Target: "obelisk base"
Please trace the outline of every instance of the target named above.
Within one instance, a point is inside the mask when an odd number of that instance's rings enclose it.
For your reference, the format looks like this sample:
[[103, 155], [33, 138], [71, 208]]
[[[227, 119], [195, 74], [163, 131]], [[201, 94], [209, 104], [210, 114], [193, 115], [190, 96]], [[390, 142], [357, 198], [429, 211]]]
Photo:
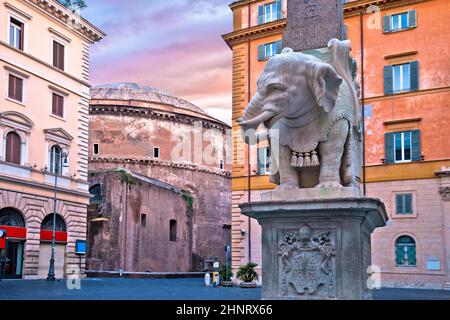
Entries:
[[301, 201], [258, 202], [246, 203], [240, 206], [243, 214], [257, 219], [262, 228], [262, 300], [302, 300], [335, 299], [353, 300], [372, 299], [372, 294], [367, 285], [370, 274], [366, 272], [371, 264], [371, 234], [376, 228], [385, 226], [388, 219], [384, 204], [377, 199], [365, 198], [334, 199]]

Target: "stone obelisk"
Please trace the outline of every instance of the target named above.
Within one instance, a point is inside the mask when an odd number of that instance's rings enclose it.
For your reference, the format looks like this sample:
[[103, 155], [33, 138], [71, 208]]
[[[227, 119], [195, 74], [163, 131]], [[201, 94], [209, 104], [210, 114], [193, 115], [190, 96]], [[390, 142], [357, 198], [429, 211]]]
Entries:
[[[385, 226], [388, 219], [384, 205], [380, 200], [362, 197], [359, 187], [359, 172], [362, 155], [360, 128], [361, 119], [360, 104], [357, 94], [356, 66], [349, 54], [350, 47], [345, 35], [343, 17], [342, 0], [288, 0], [287, 23], [283, 42], [286, 49], [278, 56], [271, 58], [263, 71], [272, 76], [281, 70], [275, 79], [282, 79], [289, 76], [288, 70], [328, 70], [328, 76], [319, 81], [320, 73], [309, 72], [299, 73], [282, 83], [291, 83], [293, 78], [300, 83], [307, 80], [310, 88], [322, 88], [324, 82], [331, 84], [330, 75], [337, 71], [344, 79], [334, 108], [345, 108], [351, 104], [355, 112], [346, 119], [352, 118], [349, 138], [349, 157], [342, 159], [351, 163], [353, 178], [351, 183], [341, 177], [341, 185], [304, 184], [298, 188], [284, 185], [279, 181], [279, 188], [262, 194], [261, 201], [240, 204], [242, 214], [258, 220], [262, 231], [262, 299], [316, 300], [321, 299], [371, 299], [373, 282], [371, 276], [371, 255], [371, 234], [376, 228]], [[292, 162], [286, 163], [286, 156], [276, 161], [279, 165], [279, 178], [283, 169], [283, 179], [295, 177], [298, 171], [300, 180], [308, 177], [308, 169], [297, 168], [300, 158], [310, 165], [312, 153], [300, 153], [292, 148], [293, 154]], [[281, 142], [288, 136], [290, 143], [297, 141], [299, 145], [309, 136], [315, 137], [318, 132], [313, 120], [303, 127], [292, 125], [285, 130]], [[320, 161], [320, 172], [327, 172], [331, 166], [322, 165], [338, 153], [324, 148], [320, 150], [316, 162]], [[253, 120], [248, 118], [258, 111], [245, 112], [239, 124], [243, 127]], [[298, 85], [296, 90], [307, 90], [294, 96], [298, 98], [312, 94], [307, 87]], [[264, 101], [255, 99], [246, 107], [255, 109], [256, 102], [263, 105], [259, 109], [264, 110]], [[292, 63], [289, 67], [277, 68], [277, 64], [284, 65]], [[312, 55], [321, 60], [306, 56], [300, 53]], [[347, 167], [341, 166], [341, 176]], [[323, 90], [324, 94], [330, 89], [328, 85]], [[281, 117], [279, 127], [284, 127]], [[336, 50], [337, 46], [348, 50]], [[258, 97], [268, 93], [264, 90]], [[262, 116], [271, 116], [269, 111]], [[288, 122], [295, 118], [295, 112]], [[318, 69], [311, 69], [313, 64]]]

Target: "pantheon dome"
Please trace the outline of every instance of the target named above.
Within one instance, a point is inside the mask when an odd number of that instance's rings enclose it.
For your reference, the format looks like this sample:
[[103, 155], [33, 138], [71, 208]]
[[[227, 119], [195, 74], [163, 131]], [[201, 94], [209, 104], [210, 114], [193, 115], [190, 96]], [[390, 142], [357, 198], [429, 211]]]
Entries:
[[181, 272], [206, 270], [213, 261], [224, 261], [224, 245], [231, 245], [231, 184], [229, 167], [226, 157], [230, 155], [227, 145], [230, 127], [193, 104], [154, 88], [133, 83], [115, 83], [91, 88], [89, 123], [89, 177], [93, 199], [90, 206], [88, 235], [90, 250], [87, 261], [89, 270], [98, 270], [140, 272]]

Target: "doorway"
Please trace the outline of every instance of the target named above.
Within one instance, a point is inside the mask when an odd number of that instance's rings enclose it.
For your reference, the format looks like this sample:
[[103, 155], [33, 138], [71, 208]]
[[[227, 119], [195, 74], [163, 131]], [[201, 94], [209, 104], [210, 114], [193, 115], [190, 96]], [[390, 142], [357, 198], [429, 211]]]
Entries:
[[3, 278], [8, 279], [21, 279], [22, 277], [23, 262], [24, 254], [24, 242], [11, 240], [7, 240], [5, 249], [1, 250], [1, 258], [3, 262]]

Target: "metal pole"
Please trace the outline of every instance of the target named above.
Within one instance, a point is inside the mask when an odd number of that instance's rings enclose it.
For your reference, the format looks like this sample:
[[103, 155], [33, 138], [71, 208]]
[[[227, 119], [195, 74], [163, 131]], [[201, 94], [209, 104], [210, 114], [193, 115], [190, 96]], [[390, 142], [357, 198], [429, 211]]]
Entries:
[[[56, 222], [56, 214], [57, 192], [57, 172], [56, 161], [54, 161], [55, 168], [54, 169], [55, 181], [54, 185], [55, 185], [54, 193], [53, 214], [52, 238], [52, 245], [50, 263], [49, 270], [47, 278], [47, 281], [54, 281], [56, 280], [55, 276], [54, 265], [55, 244]], [[53, 155], [55, 159], [53, 160], [56, 160], [56, 150], [55, 150]], [[62, 159], [57, 159], [59, 160], [58, 162]]]
[[363, 147], [363, 193], [366, 197], [366, 154], [365, 119], [365, 95], [364, 62], [364, 37], [363, 16], [363, 12], [361, 12], [360, 17], [360, 32], [361, 40], [360, 38], [361, 50], [361, 93], [362, 115], [362, 125]]

